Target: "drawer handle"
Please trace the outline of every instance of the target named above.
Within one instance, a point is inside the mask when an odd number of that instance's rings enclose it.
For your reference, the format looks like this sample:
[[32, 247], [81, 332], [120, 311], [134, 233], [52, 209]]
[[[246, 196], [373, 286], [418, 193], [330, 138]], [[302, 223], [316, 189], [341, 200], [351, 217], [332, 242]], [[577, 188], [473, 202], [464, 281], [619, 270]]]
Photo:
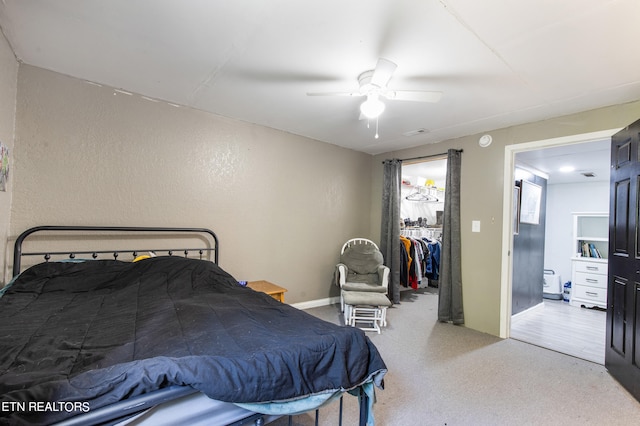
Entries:
[[587, 291], [586, 294], [587, 296], [596, 297], [598, 296], [598, 293], [594, 292], [591, 292]]
[[598, 280], [596, 279], [587, 278], [586, 281], [590, 283], [598, 283]]
[[591, 266], [586, 266], [586, 269], [592, 271], [598, 271], [599, 269], [599, 267]]

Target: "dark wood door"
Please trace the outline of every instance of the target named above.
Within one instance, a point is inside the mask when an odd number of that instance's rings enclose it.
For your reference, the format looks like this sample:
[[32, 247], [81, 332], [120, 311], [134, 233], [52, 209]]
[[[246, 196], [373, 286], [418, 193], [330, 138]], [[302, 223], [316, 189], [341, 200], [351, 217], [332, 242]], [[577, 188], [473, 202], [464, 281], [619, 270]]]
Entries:
[[609, 271], [608, 276], [605, 365], [613, 377], [621, 383], [640, 402], [640, 235], [639, 231], [640, 213], [640, 120], [615, 134], [612, 138], [610, 195], [609, 242]]

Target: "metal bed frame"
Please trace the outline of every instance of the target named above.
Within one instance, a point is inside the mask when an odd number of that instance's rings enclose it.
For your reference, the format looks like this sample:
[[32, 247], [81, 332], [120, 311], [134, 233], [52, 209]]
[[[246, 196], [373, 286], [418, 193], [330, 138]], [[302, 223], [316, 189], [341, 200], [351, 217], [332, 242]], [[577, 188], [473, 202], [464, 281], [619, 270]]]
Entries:
[[[38, 226], [26, 230], [18, 236], [14, 244], [13, 275], [19, 275], [22, 257], [29, 256], [42, 256], [46, 262], [54, 256], [67, 256], [73, 260], [78, 254], [89, 255], [95, 260], [102, 254], [111, 254], [116, 261], [121, 253], [129, 253], [135, 258], [139, 253], [154, 252], [165, 252], [170, 256], [180, 252], [187, 256], [192, 252], [197, 252], [201, 258], [207, 253], [213, 253], [213, 262], [218, 264], [218, 252], [219, 242], [215, 233], [208, 229], [202, 228], [143, 227], [105, 226]], [[45, 231], [51, 231], [60, 233], [71, 232], [84, 232], [90, 234], [94, 234], [102, 232], [114, 234], [120, 233], [168, 235], [170, 234], [197, 237], [204, 237], [213, 242], [213, 246], [194, 248], [153, 248], [123, 249], [117, 248], [109, 250], [49, 251], [23, 252], [22, 245], [27, 238], [33, 234]]]
[[[79, 255], [89, 255], [94, 260], [102, 255], [109, 254], [117, 261], [121, 254], [131, 254], [133, 259], [141, 253], [165, 253], [170, 256], [179, 253], [187, 257], [194, 253], [201, 259], [208, 258], [218, 265], [219, 253], [219, 242], [215, 232], [204, 228], [156, 227], [102, 226], [64, 226], [50, 225], [29, 228], [17, 237], [14, 244], [13, 275], [17, 276], [21, 271], [23, 257], [41, 257], [47, 262], [63, 255], [73, 260]], [[141, 235], [146, 234], [156, 236], [165, 235], [188, 237], [201, 240], [202, 247], [178, 248], [151, 248], [123, 249], [119, 247], [114, 249], [59, 251], [23, 251], [23, 245], [28, 237], [42, 232], [58, 233], [66, 236], [81, 233], [92, 235], [107, 233], [113, 235]], [[59, 423], [60, 426], [94, 425], [113, 425], [124, 422], [157, 405], [197, 393], [197, 390], [188, 386], [172, 386], [131, 398], [75, 416]], [[248, 412], [248, 416], [228, 424], [228, 426], [239, 426], [251, 424], [262, 426], [269, 415]], [[359, 410], [359, 426], [365, 426], [369, 415], [369, 397], [364, 391], [360, 391], [358, 396]], [[342, 425], [343, 409], [343, 400], [341, 395], [339, 405], [339, 425]], [[319, 409], [315, 409], [315, 425], [319, 424]], [[292, 425], [292, 415], [289, 415], [289, 425]]]

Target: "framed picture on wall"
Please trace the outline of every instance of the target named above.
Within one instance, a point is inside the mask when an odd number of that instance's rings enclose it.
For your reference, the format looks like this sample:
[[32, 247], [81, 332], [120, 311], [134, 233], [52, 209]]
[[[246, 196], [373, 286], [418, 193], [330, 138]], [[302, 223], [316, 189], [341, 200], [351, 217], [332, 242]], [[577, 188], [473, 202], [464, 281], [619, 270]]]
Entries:
[[523, 179], [521, 182], [521, 192], [520, 215], [520, 223], [535, 224], [539, 224], [540, 211], [542, 190], [541, 186], [538, 185]]

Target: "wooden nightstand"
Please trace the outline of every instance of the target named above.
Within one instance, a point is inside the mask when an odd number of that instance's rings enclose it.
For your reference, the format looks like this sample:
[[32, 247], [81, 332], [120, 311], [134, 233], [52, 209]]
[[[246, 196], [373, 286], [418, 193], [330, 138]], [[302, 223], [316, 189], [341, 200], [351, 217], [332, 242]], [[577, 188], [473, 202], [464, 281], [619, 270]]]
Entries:
[[249, 281], [246, 285], [254, 290], [265, 293], [271, 296], [282, 303], [284, 303], [284, 293], [288, 290], [279, 286], [264, 280], [258, 281]]

